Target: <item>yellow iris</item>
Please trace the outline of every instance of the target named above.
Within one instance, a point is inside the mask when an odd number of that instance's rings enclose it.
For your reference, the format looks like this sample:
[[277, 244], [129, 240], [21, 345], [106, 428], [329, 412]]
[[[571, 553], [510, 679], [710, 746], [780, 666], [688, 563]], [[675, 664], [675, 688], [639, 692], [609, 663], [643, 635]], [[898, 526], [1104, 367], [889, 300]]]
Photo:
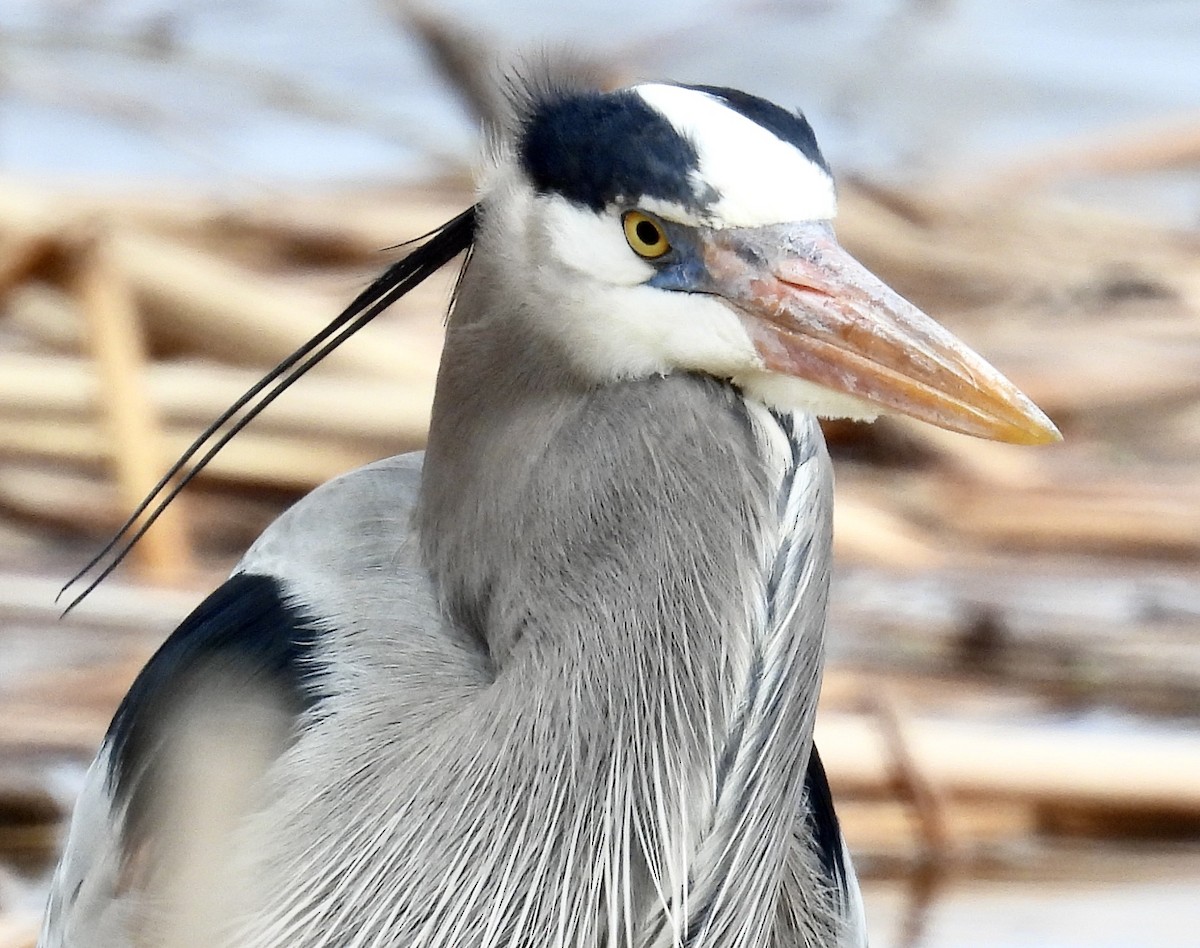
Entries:
[[625, 236], [630, 247], [640, 256], [647, 259], [655, 259], [661, 257], [671, 249], [671, 245], [661, 224], [642, 212], [636, 211], [628, 211], [622, 217]]

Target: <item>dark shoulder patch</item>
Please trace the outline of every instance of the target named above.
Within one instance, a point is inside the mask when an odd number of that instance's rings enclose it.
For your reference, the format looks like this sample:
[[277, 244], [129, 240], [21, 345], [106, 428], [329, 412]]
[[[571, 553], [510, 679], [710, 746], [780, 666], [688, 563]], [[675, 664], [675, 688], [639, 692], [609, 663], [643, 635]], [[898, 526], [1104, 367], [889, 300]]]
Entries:
[[523, 122], [518, 151], [522, 166], [539, 191], [558, 193], [575, 203], [597, 211], [617, 202], [649, 196], [698, 210], [701, 206], [689, 180], [689, 173], [699, 167], [696, 149], [669, 121], [634, 92], [625, 90], [611, 93], [571, 92], [549, 95], [531, 104]]
[[706, 93], [722, 100], [729, 108], [766, 129], [780, 139], [792, 145], [813, 162], [828, 172], [829, 168], [818, 146], [813, 129], [802, 113], [789, 111], [769, 101], [735, 89], [705, 85], [692, 85], [686, 87]]
[[126, 800], [153, 773], [157, 751], [172, 711], [183, 704], [206, 674], [215, 671], [245, 683], [248, 689], [256, 685], [268, 688], [298, 714], [311, 707], [321, 698], [319, 673], [312, 663], [311, 650], [319, 633], [312, 618], [285, 601], [278, 580], [266, 575], [238, 574], [230, 578], [193, 611], [166, 640], [141, 671], [118, 708], [104, 740], [109, 750], [109, 784], [117, 798]]
[[808, 819], [812, 835], [822, 867], [827, 877], [841, 889], [845, 888], [847, 876], [840, 825], [836, 815], [829, 783], [815, 744], [810, 753], [805, 780], [806, 793], [808, 805]]

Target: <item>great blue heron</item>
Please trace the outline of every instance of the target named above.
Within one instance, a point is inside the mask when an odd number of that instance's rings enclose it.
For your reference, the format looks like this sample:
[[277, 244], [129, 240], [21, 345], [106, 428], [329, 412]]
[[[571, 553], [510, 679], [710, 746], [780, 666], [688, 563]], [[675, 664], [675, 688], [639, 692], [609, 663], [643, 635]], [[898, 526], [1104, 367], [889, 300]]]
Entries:
[[[811, 733], [821, 678], [831, 554], [831, 472], [816, 416], [868, 417], [894, 411], [977, 436], [1034, 444], [1058, 437], [1043, 413], [984, 361], [858, 265], [833, 239], [834, 184], [806, 119], [756, 97], [721, 87], [646, 84], [606, 94], [566, 82], [535, 84], [516, 96], [512, 121], [497, 134], [477, 205], [443, 227], [366, 291], [335, 324], [350, 331], [462, 251], [469, 251], [449, 319], [427, 450], [373, 464], [321, 487], [282, 516], [151, 660], [118, 710], [78, 803], [40, 944], [117, 948], [157, 943], [174, 905], [161, 886], [163, 839], [191, 818], [187, 807], [159, 807], [177, 729], [164, 728], [203, 669], [232, 668], [234, 687], [261, 684], [279, 699], [281, 738], [248, 781], [252, 800], [227, 832], [204, 887], [224, 887], [218, 929], [199, 943], [265, 946], [628, 946], [858, 946], [866, 941], [860, 898]], [[190, 791], [206, 792], [207, 757], [190, 769]], [[294, 360], [274, 374], [281, 390], [305, 364]]]

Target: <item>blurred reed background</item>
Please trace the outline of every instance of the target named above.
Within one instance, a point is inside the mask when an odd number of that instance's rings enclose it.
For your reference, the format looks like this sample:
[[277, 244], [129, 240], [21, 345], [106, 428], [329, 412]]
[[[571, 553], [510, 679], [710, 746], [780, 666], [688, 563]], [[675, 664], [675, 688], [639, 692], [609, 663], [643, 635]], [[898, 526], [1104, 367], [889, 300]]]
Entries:
[[438, 225], [469, 201], [478, 117], [493, 107], [485, 69], [524, 50], [570, 43], [616, 84], [643, 76], [736, 85], [806, 110], [842, 183], [841, 240], [882, 277], [948, 324], [1028, 392], [1064, 430], [1065, 443], [1049, 449], [1008, 448], [897, 421], [826, 428], [839, 470], [833, 646], [818, 737], [862, 875], [875, 946], [1186, 946], [1200, 941], [1200, 68], [1200, 7], [1188, 0], [1023, 2], [928, 0], [540, 3], [258, 2], [8, 0], [0, 12], [0, 948], [30, 945], [71, 798], [117, 702], [145, 658], [283, 505], [341, 470], [422, 444], [451, 276], [414, 294], [285, 396], [216, 459], [124, 568], [63, 622], [53, 596], [192, 437], [257, 377], [318, 328], [399, 251], [380, 251]]

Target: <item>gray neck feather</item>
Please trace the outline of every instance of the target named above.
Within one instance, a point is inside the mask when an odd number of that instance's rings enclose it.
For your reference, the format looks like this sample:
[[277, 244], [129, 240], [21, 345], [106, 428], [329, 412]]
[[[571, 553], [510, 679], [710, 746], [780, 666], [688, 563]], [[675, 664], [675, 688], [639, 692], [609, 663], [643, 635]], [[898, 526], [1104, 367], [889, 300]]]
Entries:
[[821, 666], [829, 559], [831, 485], [827, 459], [814, 420], [775, 417], [720, 380], [684, 374], [593, 387], [567, 369], [568, 360], [516, 311], [499, 310], [487, 291], [493, 283], [474, 263], [464, 278], [456, 316], [450, 324], [424, 470], [418, 523], [423, 552], [446, 612], [487, 646], [496, 680], [476, 697], [470, 713], [480, 743], [459, 752], [487, 758], [488, 780], [438, 790], [462, 801], [462, 819], [490, 825], [488, 841], [529, 829], [521, 859], [494, 913], [496, 944], [510, 944], [512, 919], [527, 933], [557, 930], [563, 944], [760, 946], [775, 939], [776, 897], [791, 867]]

